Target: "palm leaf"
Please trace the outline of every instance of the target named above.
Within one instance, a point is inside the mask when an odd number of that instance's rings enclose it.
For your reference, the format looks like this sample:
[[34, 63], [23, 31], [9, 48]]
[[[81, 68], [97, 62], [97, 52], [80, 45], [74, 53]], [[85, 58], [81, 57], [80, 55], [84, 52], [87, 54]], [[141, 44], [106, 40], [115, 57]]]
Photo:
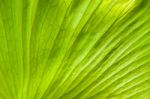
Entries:
[[150, 99], [150, 10], [150, 0], [0, 0], [0, 99], [86, 99], [84, 98], [93, 99]]

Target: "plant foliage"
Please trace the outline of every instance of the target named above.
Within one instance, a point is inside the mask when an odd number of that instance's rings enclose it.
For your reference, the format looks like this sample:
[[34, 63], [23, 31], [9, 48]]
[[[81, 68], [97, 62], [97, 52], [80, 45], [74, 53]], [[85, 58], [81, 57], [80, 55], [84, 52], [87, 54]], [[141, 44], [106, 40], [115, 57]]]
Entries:
[[0, 99], [150, 99], [150, 0], [0, 0]]

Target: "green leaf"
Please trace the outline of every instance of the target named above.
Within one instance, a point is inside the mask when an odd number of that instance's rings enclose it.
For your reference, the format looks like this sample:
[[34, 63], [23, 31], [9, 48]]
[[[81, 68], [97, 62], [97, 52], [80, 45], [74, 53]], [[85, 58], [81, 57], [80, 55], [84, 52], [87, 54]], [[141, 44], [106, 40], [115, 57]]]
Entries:
[[149, 99], [150, 97], [150, 10], [150, 0], [0, 0], [0, 99]]

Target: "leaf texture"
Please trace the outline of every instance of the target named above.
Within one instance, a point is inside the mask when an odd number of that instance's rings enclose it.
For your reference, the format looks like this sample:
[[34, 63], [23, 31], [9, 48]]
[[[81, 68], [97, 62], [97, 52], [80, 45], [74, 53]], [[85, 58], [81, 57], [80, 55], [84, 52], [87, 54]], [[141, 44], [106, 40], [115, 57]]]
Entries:
[[150, 0], [0, 0], [0, 99], [150, 99]]

